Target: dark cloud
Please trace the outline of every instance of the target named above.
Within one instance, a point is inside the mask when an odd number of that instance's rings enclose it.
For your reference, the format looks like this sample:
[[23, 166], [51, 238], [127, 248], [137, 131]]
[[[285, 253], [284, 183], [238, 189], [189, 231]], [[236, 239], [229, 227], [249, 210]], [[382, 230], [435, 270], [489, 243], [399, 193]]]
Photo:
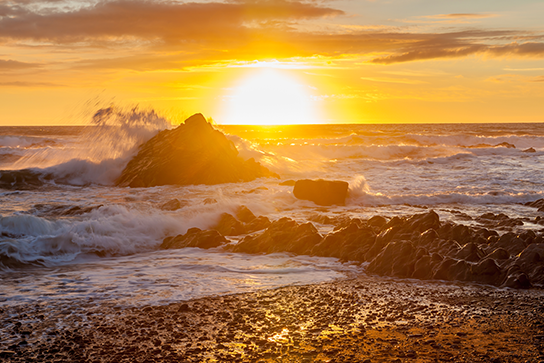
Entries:
[[116, 0], [102, 2], [74, 11], [41, 14], [27, 9], [23, 11], [18, 8], [18, 12], [10, 17], [0, 18], [0, 37], [15, 39], [27, 39], [67, 43], [77, 42], [98, 38], [102, 39], [128, 37], [150, 40], [157, 39], [170, 42], [183, 42], [202, 41], [208, 39], [218, 40], [229, 37], [247, 37], [250, 30], [261, 22], [277, 19], [289, 21], [340, 15], [342, 11], [305, 2], [281, 0], [261, 0], [239, 1], [227, 3], [189, 3]]
[[[464, 57], [476, 54], [484, 54], [492, 56], [544, 57], [544, 43], [540, 42], [527, 42], [521, 43], [513, 42], [501, 45], [495, 45], [497, 43], [518, 38], [523, 38], [523, 34], [519, 34], [513, 31], [468, 31], [451, 33], [423, 35], [421, 39], [414, 37], [413, 42], [408, 42], [393, 50], [391, 55], [375, 58], [370, 62], [378, 64], [386, 64], [433, 59], [454, 58]], [[530, 38], [542, 39], [542, 37], [531, 36]]]
[[[0, 40], [34, 46], [42, 44], [76, 53], [79, 47], [97, 47], [96, 51], [103, 54], [103, 59], [89, 59], [72, 63], [74, 68], [123, 69], [145, 70], [158, 69], [176, 69], [222, 62], [259, 59], [328, 56], [384, 54], [370, 61], [377, 64], [387, 64], [435, 59], [459, 58], [477, 54], [493, 56], [544, 57], [544, 37], [540, 34], [517, 31], [494, 31], [474, 29], [462, 32], [432, 33], [390, 32], [372, 30], [330, 33], [305, 31], [301, 21], [346, 15], [343, 11], [326, 6], [323, 1], [283, 0], [237, 0], [204, 3], [142, 0], [120, 0], [89, 2], [85, 7], [70, 10], [61, 6], [57, 8], [48, 7], [41, 10], [27, 4], [30, 0], [19, 0], [4, 2], [0, 2]], [[439, 15], [448, 18], [471, 18], [491, 16], [482, 14], [462, 13]], [[134, 49], [130, 57], [119, 58], [116, 49]]]

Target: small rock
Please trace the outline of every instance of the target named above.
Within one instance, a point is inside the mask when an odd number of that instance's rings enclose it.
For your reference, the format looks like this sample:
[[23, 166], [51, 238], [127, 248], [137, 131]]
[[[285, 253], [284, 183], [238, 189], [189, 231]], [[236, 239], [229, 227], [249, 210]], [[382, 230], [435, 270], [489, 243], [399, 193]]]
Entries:
[[187, 205], [187, 202], [185, 201], [181, 202], [180, 200], [174, 198], [174, 199], [171, 200], [163, 204], [160, 208], [163, 210], [170, 211], [174, 211], [180, 209], [186, 205]]

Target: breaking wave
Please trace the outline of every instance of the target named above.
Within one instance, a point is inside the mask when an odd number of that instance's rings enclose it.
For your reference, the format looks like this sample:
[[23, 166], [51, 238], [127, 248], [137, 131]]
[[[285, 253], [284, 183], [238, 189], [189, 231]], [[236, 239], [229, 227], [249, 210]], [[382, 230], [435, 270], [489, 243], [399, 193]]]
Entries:
[[[210, 211], [183, 218], [151, 208], [147, 209], [130, 208], [122, 205], [88, 207], [66, 206], [37, 206], [43, 216], [29, 215], [16, 215], [0, 217], [0, 262], [4, 268], [14, 268], [29, 265], [38, 265], [51, 266], [72, 261], [86, 255], [111, 256], [123, 256], [155, 250], [166, 236], [182, 234], [192, 227], [207, 228], [219, 218], [219, 211]], [[51, 215], [70, 216], [82, 214], [84, 218], [61, 218], [54, 220], [50, 219]]]
[[9, 151], [2, 166], [4, 170], [0, 171], [0, 187], [7, 189], [30, 189], [47, 184], [66, 184], [80, 186], [95, 184], [112, 185], [128, 162], [137, 152], [139, 146], [154, 136], [160, 131], [172, 127], [171, 123], [153, 111], [146, 111], [135, 108], [128, 110], [112, 107], [99, 109], [91, 118], [89, 125], [76, 137], [72, 139], [61, 138], [56, 141], [27, 136], [23, 137], [3, 136], [0, 140], [1, 151]]

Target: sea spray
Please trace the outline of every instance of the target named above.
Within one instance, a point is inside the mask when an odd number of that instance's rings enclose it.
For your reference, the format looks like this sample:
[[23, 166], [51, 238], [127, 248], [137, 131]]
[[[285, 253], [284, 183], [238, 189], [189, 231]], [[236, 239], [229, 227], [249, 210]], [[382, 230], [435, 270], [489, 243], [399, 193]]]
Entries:
[[[18, 157], [16, 161], [10, 165], [3, 165], [4, 169], [18, 170], [29, 169], [43, 174], [43, 180], [50, 180], [57, 183], [83, 186], [93, 184], [112, 185], [132, 156], [136, 154], [138, 147], [162, 130], [172, 128], [171, 123], [152, 110], [141, 110], [137, 107], [127, 110], [112, 106], [98, 110], [90, 119], [89, 124], [75, 140], [64, 140], [61, 147], [53, 142], [45, 147], [36, 148], [30, 147], [35, 145], [32, 138], [17, 139], [12, 137], [8, 140], [13, 146], [18, 139], [17, 149], [24, 149], [24, 153]], [[44, 144], [43, 140], [40, 145]]]

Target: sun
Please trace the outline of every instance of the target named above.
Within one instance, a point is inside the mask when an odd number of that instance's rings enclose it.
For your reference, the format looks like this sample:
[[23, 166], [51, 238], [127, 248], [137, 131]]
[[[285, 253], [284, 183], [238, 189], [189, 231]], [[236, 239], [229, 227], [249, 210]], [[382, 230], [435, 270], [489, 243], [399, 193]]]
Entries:
[[301, 124], [312, 124], [319, 123], [315, 105], [308, 91], [308, 86], [301, 84], [287, 74], [275, 69], [262, 69], [244, 79], [232, 89], [233, 93], [227, 98], [223, 117], [218, 121], [222, 124], [241, 125], [278, 125]]

